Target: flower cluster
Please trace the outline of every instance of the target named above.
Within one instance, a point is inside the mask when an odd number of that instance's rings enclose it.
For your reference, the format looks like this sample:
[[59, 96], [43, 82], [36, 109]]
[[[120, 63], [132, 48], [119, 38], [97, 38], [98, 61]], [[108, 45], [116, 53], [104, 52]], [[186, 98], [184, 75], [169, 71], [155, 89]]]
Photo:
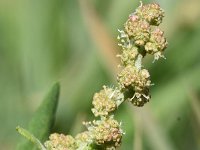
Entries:
[[124, 26], [124, 30], [120, 31], [120, 36], [119, 34], [118, 38], [120, 41], [119, 45], [126, 49], [130, 49], [130, 47], [135, 47], [135, 46], [143, 50], [143, 54], [142, 51], [143, 57], [146, 53], [153, 54], [156, 60], [163, 56], [162, 54], [164, 50], [167, 46], [167, 42], [164, 36], [164, 33], [158, 27], [162, 21], [162, 20], [164, 16], [164, 12], [160, 7], [159, 5], [155, 3], [151, 4], [143, 5], [141, 2], [141, 5], [137, 8], [135, 12], [130, 15]]
[[92, 111], [95, 116], [108, 116], [108, 114], [116, 110], [117, 108], [121, 103], [124, 100], [123, 95], [119, 90], [111, 88], [109, 88], [105, 86], [103, 86], [103, 91], [102, 89], [99, 93], [95, 93], [94, 95], [92, 105], [93, 103], [94, 108], [92, 108]]
[[162, 53], [165, 48], [167, 47], [167, 43], [165, 37], [163, 36], [164, 32], [162, 31], [157, 27], [151, 32], [151, 35], [149, 40], [146, 44], [145, 47], [145, 51], [146, 49], [147, 53], [152, 54], [154, 54], [154, 56], [156, 60], [160, 58], [158, 57], [163, 57]]
[[159, 25], [161, 23], [164, 16], [164, 11], [160, 8], [159, 4], [155, 3], [144, 5], [141, 3], [141, 6], [137, 8], [135, 14], [139, 17], [143, 19], [149, 23], [151, 25]]
[[120, 89], [124, 95], [125, 99], [130, 100], [135, 106], [142, 107], [145, 103], [149, 101], [150, 97], [149, 89], [151, 85], [149, 70], [143, 69], [142, 63], [142, 59], [148, 54], [153, 55], [155, 60], [157, 60], [161, 57], [164, 57], [163, 54], [164, 49], [167, 47], [167, 42], [164, 36], [164, 32], [157, 26], [161, 23], [164, 16], [164, 12], [157, 3], [150, 4], [144, 5], [142, 4], [137, 8], [135, 12], [130, 15], [124, 26], [124, 30], [119, 30], [120, 34], [118, 37], [119, 43], [118, 45], [122, 47], [122, 54], [118, 55], [121, 59], [121, 66], [123, 66], [122, 70], [117, 77]]
[[84, 122], [83, 124], [87, 127], [88, 131], [85, 131], [81, 133], [77, 134], [75, 138], [69, 135], [58, 134], [56, 133], [50, 135], [49, 140], [45, 142], [45, 147], [49, 150], [74, 150], [78, 149], [85, 150], [99, 150], [103, 149], [108, 150], [115, 150], [116, 148], [120, 146], [122, 138], [123, 132], [121, 128], [121, 123], [119, 123], [112, 117], [114, 116], [110, 116], [108, 117], [103, 117], [99, 120], [95, 120], [92, 122]]
[[141, 46], [142, 46], [148, 41], [150, 34], [150, 26], [148, 22], [139, 18], [139, 17], [133, 14], [129, 16], [129, 18], [125, 24], [125, 30], [129, 37], [133, 39], [136, 45]]
[[103, 89], [96, 93], [94, 95], [92, 103], [93, 107], [92, 112], [97, 119], [91, 122], [84, 122], [83, 124], [86, 126], [87, 130], [81, 133], [77, 134], [74, 138], [68, 135], [66, 136], [62, 134], [52, 134], [49, 139], [49, 141], [45, 142], [45, 147], [49, 150], [94, 150], [116, 150], [121, 144], [122, 140], [123, 132], [121, 128], [121, 123], [114, 119], [114, 112], [124, 101], [128, 100], [134, 105], [140, 107], [142, 106], [150, 100], [150, 96], [149, 89], [151, 85], [150, 76], [148, 70], [144, 69], [142, 63], [142, 59], [148, 54], [153, 55], [155, 60], [159, 59], [160, 57], [164, 57], [163, 54], [164, 49], [167, 47], [167, 41], [163, 35], [163, 31], [157, 27], [159, 26], [164, 16], [164, 12], [157, 3], [150, 4], [144, 5], [142, 4], [137, 8], [135, 12], [130, 15], [124, 26], [124, 30], [117, 30], [121, 33], [118, 37], [119, 42], [118, 44], [122, 49], [122, 54], [117, 55], [121, 60], [121, 64], [122, 70], [117, 74], [118, 87], [111, 87], [103, 86]]
[[68, 135], [66, 137], [66, 135], [54, 133], [55, 134], [51, 134], [49, 138], [49, 139], [50, 140], [45, 142], [45, 146], [47, 149], [48, 150], [65, 150], [65, 149], [69, 150], [73, 150], [77, 149], [77, 146], [75, 140], [72, 136]]
[[121, 58], [121, 62], [122, 66], [133, 65], [135, 62], [135, 60], [138, 54], [138, 48], [136, 47], [132, 47], [128, 48], [124, 48], [124, 49], [121, 55], [118, 55], [116, 56]]
[[118, 81], [120, 85], [120, 87], [123, 91], [125, 93], [126, 91], [131, 92], [129, 91], [134, 91], [132, 95], [131, 96], [129, 95], [128, 99], [136, 106], [142, 106], [147, 102], [148, 102], [150, 98], [149, 90], [150, 84], [151, 86], [151, 82], [149, 79], [150, 75], [148, 71], [145, 69], [139, 69], [134, 66], [130, 65], [127, 65], [118, 75]]
[[89, 135], [92, 135], [92, 139], [97, 145], [101, 145], [102, 146], [106, 149], [115, 149], [115, 148], [120, 146], [122, 138], [123, 132], [121, 128], [121, 123], [117, 123], [119, 122], [113, 119], [113, 116], [108, 117], [102, 118], [100, 119], [102, 120], [93, 121], [92, 123], [90, 122], [83, 123], [87, 126], [89, 132], [92, 133]]

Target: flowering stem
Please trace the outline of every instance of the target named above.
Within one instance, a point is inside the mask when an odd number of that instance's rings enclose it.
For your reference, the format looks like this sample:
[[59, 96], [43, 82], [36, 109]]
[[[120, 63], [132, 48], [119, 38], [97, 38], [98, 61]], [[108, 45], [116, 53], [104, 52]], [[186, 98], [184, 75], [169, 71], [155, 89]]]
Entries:
[[[78, 149], [91, 149], [91, 150], [95, 149], [99, 150], [103, 149], [108, 150], [112, 149], [115, 150], [121, 145], [122, 137], [124, 133], [121, 128], [121, 123], [114, 119], [114, 113], [123, 102], [129, 101], [135, 106], [141, 107], [145, 104], [150, 101], [150, 94], [149, 90], [151, 85], [149, 70], [143, 69], [142, 61], [146, 54], [150, 54], [153, 55], [155, 60], [156, 60], [163, 56], [162, 54], [167, 45], [166, 39], [164, 38], [163, 33], [157, 26], [161, 23], [164, 15], [164, 12], [157, 3], [143, 5], [142, 2], [135, 12], [130, 15], [124, 26], [124, 30], [118, 30], [120, 34], [117, 38], [119, 41], [118, 45], [123, 49], [121, 54], [117, 55], [121, 60], [121, 72], [117, 74], [118, 87], [113, 87], [103, 86], [103, 89], [96, 93], [94, 95], [92, 103], [93, 106], [92, 111], [95, 117], [99, 117], [92, 122], [83, 122], [87, 129], [86, 131], [79, 134], [74, 138], [68, 135], [63, 137], [63, 135], [53, 134], [50, 136], [50, 140], [45, 143], [45, 146], [50, 150], [57, 146], [58, 142], [62, 143], [61, 138], [66, 139], [62, 146], [73, 150]], [[92, 147], [96, 145], [96, 148]]]
[[[161, 23], [164, 16], [164, 12], [159, 5], [155, 3], [144, 5], [140, 1], [140, 6], [134, 11], [136, 12], [130, 14], [124, 26], [124, 30], [118, 30], [120, 34], [117, 38], [119, 41], [118, 45], [121, 47], [122, 53], [116, 56], [121, 58], [121, 65], [120, 63], [121, 71], [117, 74], [118, 87], [113, 87], [103, 86], [103, 89], [94, 94], [92, 105], [93, 105], [92, 112], [96, 118], [94, 121], [84, 122], [83, 124], [86, 126], [87, 130], [81, 133], [77, 134], [75, 138], [70, 135], [56, 134], [58, 133], [51, 134], [48, 141], [44, 144], [47, 150], [62, 150], [66, 149], [73, 150], [103, 150], [101, 149], [110, 150], [116, 150], [121, 144], [124, 133], [121, 127], [121, 123], [114, 119], [114, 113], [123, 102], [127, 101], [131, 102], [134, 106], [141, 107], [145, 105], [150, 99], [150, 89], [151, 85], [150, 75], [147, 69], [144, 69], [142, 63], [143, 58], [149, 54], [154, 56], [154, 60], [157, 60], [163, 56], [164, 49], [167, 47], [167, 42], [164, 36], [164, 32], [160, 29], [158, 27]], [[38, 145], [43, 150], [45, 150], [44, 146], [32, 135], [24, 129], [18, 128], [19, 132], [30, 140]]]

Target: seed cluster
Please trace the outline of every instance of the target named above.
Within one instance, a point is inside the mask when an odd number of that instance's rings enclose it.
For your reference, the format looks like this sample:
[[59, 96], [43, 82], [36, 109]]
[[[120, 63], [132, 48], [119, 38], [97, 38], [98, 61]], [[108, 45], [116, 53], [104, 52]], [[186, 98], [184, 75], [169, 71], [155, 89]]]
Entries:
[[77, 146], [75, 140], [72, 136], [68, 135], [61, 134], [55, 133], [53, 134], [51, 134], [49, 138], [49, 139], [50, 140], [45, 142], [45, 146], [47, 149], [48, 150], [73, 150], [77, 149]]
[[95, 93], [94, 95], [92, 105], [93, 103], [94, 108], [92, 108], [92, 111], [95, 116], [108, 116], [109, 114], [110, 113], [116, 110], [118, 106], [124, 99], [123, 100], [123, 95], [119, 90], [111, 88], [109, 88], [105, 86], [103, 86], [103, 91], [102, 89], [99, 93]]
[[121, 69], [117, 76], [118, 87], [111, 87], [103, 86], [103, 89], [98, 92], [94, 94], [92, 104], [93, 105], [92, 112], [97, 119], [91, 122], [84, 122], [83, 124], [86, 126], [87, 130], [83, 132], [76, 135], [74, 139], [71, 135], [55, 134], [50, 135], [49, 140], [45, 142], [45, 147], [49, 150], [116, 150], [121, 144], [122, 140], [123, 132], [121, 128], [121, 123], [114, 119], [114, 111], [125, 101], [129, 101], [136, 106], [141, 107], [150, 100], [150, 94], [149, 89], [151, 85], [150, 76], [148, 70], [143, 68], [142, 59], [148, 54], [153, 55], [155, 60], [159, 59], [160, 57], [164, 57], [163, 54], [164, 50], [167, 46], [167, 42], [164, 36], [164, 32], [159, 29], [158, 26], [161, 23], [164, 16], [164, 12], [157, 3], [150, 4], [144, 5], [142, 4], [137, 8], [135, 12], [130, 15], [128, 19], [124, 25], [124, 30], [117, 30], [121, 33], [118, 37], [119, 42], [118, 44], [122, 50], [122, 54], [116, 55], [122, 60], [120, 65]]
[[119, 30], [120, 34], [118, 37], [119, 43], [118, 45], [122, 47], [122, 53], [117, 56], [121, 58], [121, 65], [123, 67], [121, 71], [117, 77], [120, 89], [125, 94], [125, 98], [133, 103], [133, 105], [140, 107], [142, 106], [150, 100], [150, 96], [149, 89], [151, 85], [149, 70], [143, 69], [142, 60], [147, 54], [153, 55], [155, 60], [157, 60], [162, 56], [164, 59], [163, 52], [167, 46], [167, 42], [164, 36], [164, 32], [157, 26], [161, 23], [164, 16], [164, 12], [157, 3], [150, 4], [144, 5], [142, 4], [137, 8], [135, 12], [130, 15], [128, 19], [124, 25], [124, 30]]
[[127, 50], [127, 48], [123, 50], [123, 51], [121, 55], [118, 55], [116, 56], [121, 58], [121, 62], [122, 66], [133, 65], [135, 62], [135, 60], [138, 54], [138, 48], [136, 47], [133, 47], [129, 48]]
[[163, 56], [162, 54], [168, 44], [165, 37], [164, 36], [164, 32], [158, 27], [161, 23], [164, 16], [164, 12], [160, 7], [159, 5], [155, 3], [151, 4], [143, 5], [141, 2], [141, 6], [138, 7], [135, 12], [130, 15], [124, 26], [124, 30], [121, 30], [119, 35], [118, 38], [120, 40], [119, 45], [122, 46], [123, 50], [126, 49], [130, 49], [130, 47], [134, 47], [135, 46], [139, 48], [142, 52], [142, 54], [144, 57], [146, 53], [154, 55], [154, 57], [156, 60]]
[[125, 30], [129, 37], [133, 39], [136, 45], [141, 46], [142, 46], [149, 40], [150, 34], [150, 26], [148, 22], [144, 20], [139, 19], [139, 17], [135, 15], [131, 15], [125, 24]]
[[161, 23], [164, 16], [164, 11], [160, 8], [159, 4], [155, 3], [144, 5], [141, 2], [141, 6], [137, 8], [135, 14], [139, 17], [145, 20], [151, 25], [159, 25]]
[[152, 54], [154, 54], [154, 56], [156, 60], [160, 58], [158, 57], [163, 57], [162, 54], [164, 50], [167, 46], [167, 43], [165, 37], [163, 36], [164, 32], [162, 31], [157, 27], [151, 32], [151, 35], [149, 40], [146, 44], [145, 47], [145, 51], [146, 49], [147, 53]]
[[151, 86], [151, 82], [149, 79], [150, 75], [148, 71], [149, 70], [143, 69], [138, 69], [134, 66], [130, 65], [127, 65], [118, 75], [118, 81], [122, 90], [125, 91], [134, 91], [131, 96], [128, 97], [128, 100], [132, 102], [135, 106], [139, 106], [139, 107], [144, 105], [145, 103], [149, 101], [150, 97], [149, 90], [150, 84]]
[[85, 123], [89, 131], [90, 133], [91, 131], [91, 135], [93, 135], [92, 139], [94, 140], [97, 145], [104, 145], [108, 150], [111, 147], [115, 148], [120, 146], [123, 133], [123, 131], [121, 129], [121, 124], [117, 121], [113, 119], [113, 116], [111, 116], [107, 118], [101, 118], [101, 120], [93, 121], [92, 123], [90, 122]]

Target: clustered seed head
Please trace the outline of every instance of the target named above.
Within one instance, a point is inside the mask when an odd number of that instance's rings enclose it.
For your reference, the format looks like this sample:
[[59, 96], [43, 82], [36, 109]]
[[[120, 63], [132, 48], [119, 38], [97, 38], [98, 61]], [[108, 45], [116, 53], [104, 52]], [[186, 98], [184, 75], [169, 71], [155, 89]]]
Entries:
[[[161, 31], [158, 27], [154, 29], [151, 33], [150, 39], [149, 42], [146, 43], [145, 48], [147, 52], [147, 53], [152, 54], [154, 54], [155, 58], [156, 59], [157, 59], [163, 55], [161, 54], [167, 46], [167, 42], [165, 37], [163, 36], [164, 32], [162, 31]], [[160, 55], [159, 57], [155, 57], [158, 55]]]
[[50, 140], [45, 142], [45, 146], [47, 149], [48, 150], [73, 150], [77, 149], [76, 141], [75, 140], [72, 136], [68, 135], [61, 134], [55, 133], [53, 134], [51, 134], [49, 138], [49, 139]]
[[92, 112], [93, 112], [95, 116], [107, 116], [109, 112], [110, 112], [114, 111], [117, 107], [117, 105], [115, 101], [114, 101], [112, 96], [113, 96], [114, 89], [113, 91], [113, 89], [104, 87], [105, 88], [98, 93], [95, 93], [94, 98], [93, 96], [93, 101], [92, 103], [94, 107], [92, 110]]
[[150, 83], [149, 77], [150, 79], [150, 75], [148, 71], [149, 70], [143, 69], [140, 70], [138, 69], [134, 66], [129, 65], [125, 67], [118, 75], [118, 81], [122, 89], [125, 88], [132, 86], [133, 87], [135, 91], [142, 91], [144, 87], [149, 87], [151, 82]]
[[156, 26], [160, 24], [161, 23], [164, 16], [164, 11], [160, 8], [159, 4], [155, 3], [151, 3], [153, 4], [149, 4], [145, 5], [141, 4], [141, 6], [136, 9], [136, 13], [135, 14], [139, 16], [141, 18], [145, 20], [151, 25], [156, 25]]
[[[164, 16], [164, 12], [160, 7], [158, 4], [154, 3], [153, 4], [149, 4], [145, 5], [141, 4], [142, 5], [138, 7], [135, 12], [130, 15], [124, 26], [124, 32], [123, 30], [119, 30], [120, 34], [118, 38], [120, 41], [118, 45], [122, 46], [123, 50], [128, 49], [132, 47], [137, 47], [143, 51], [143, 56], [147, 53], [154, 55], [154, 59], [156, 60], [160, 58], [160, 57], [164, 57], [162, 53], [167, 46], [167, 42], [164, 36], [164, 32], [162, 31], [157, 27], [154, 27], [160, 25]], [[122, 53], [127, 53], [130, 51], [126, 51]], [[122, 54], [125, 55], [127, 54]]]
[[144, 44], [148, 41], [150, 34], [150, 27], [149, 23], [144, 20], [139, 19], [139, 17], [133, 14], [129, 16], [129, 18], [125, 24], [125, 30], [129, 37], [130, 38], [132, 38], [135, 42], [136, 45], [140, 46], [144, 46]]
[[134, 65], [136, 57], [137, 57], [138, 53], [138, 48], [136, 47], [133, 47], [123, 50], [121, 55], [118, 55], [116, 56], [121, 58], [121, 62], [123, 66], [132, 65]]
[[102, 89], [99, 93], [95, 93], [95, 96], [94, 94], [92, 105], [93, 103], [94, 108], [92, 108], [92, 111], [95, 116], [106, 116], [111, 112], [112, 112], [117, 109], [118, 105], [123, 101], [123, 95], [119, 90], [106, 87], [107, 86], [103, 86], [103, 91]]
[[148, 102], [150, 98], [149, 89], [150, 85], [151, 87], [151, 81], [149, 80], [150, 76], [148, 70], [144, 69], [139, 69], [134, 66], [128, 65], [118, 74], [118, 81], [120, 86], [123, 91], [127, 91], [128, 89], [129, 93], [131, 90], [133, 94], [127, 99], [130, 101], [136, 106], [142, 106], [147, 102]]
[[114, 120], [112, 116], [111, 116], [107, 118], [101, 118], [101, 120], [93, 121], [92, 123], [90, 122], [85, 123], [85, 125], [88, 127], [89, 133], [90, 131], [92, 136], [93, 134], [93, 139], [97, 145], [102, 145], [104, 146], [106, 150], [110, 149], [112, 147], [113, 150], [121, 145], [122, 136], [124, 133], [122, 131], [120, 123], [117, 122], [119, 121]]
[[157, 3], [150, 4], [144, 5], [142, 4], [137, 8], [135, 12], [130, 15], [124, 26], [124, 30], [117, 30], [121, 33], [118, 37], [119, 42], [118, 44], [122, 49], [122, 53], [116, 56], [121, 57], [121, 65], [122, 69], [120, 73], [117, 75], [118, 87], [114, 88], [103, 86], [103, 89], [99, 92], [94, 94], [92, 104], [93, 106], [92, 111], [95, 117], [100, 117], [92, 122], [86, 122], [82, 123], [87, 127], [87, 130], [83, 132], [78, 134], [74, 139], [71, 135], [55, 134], [50, 135], [49, 140], [45, 142], [45, 147], [49, 150], [110, 150], [116, 150], [121, 144], [123, 132], [121, 128], [121, 123], [114, 119], [113, 112], [118, 108], [120, 104], [126, 100], [130, 101], [134, 105], [140, 107], [149, 101], [150, 97], [149, 89], [151, 85], [149, 70], [143, 69], [142, 60], [147, 54], [155, 55], [154, 56], [155, 61], [161, 57], [164, 57], [162, 53], [167, 46], [167, 42], [163, 34], [164, 34], [157, 26], [161, 23], [164, 16], [164, 12]]
[[164, 16], [164, 12], [157, 3], [150, 4], [144, 5], [142, 4], [137, 8], [135, 12], [130, 15], [124, 26], [124, 30], [117, 30], [121, 33], [118, 37], [119, 43], [118, 45], [122, 47], [122, 54], [116, 56], [121, 57], [121, 63], [123, 67], [121, 72], [117, 75], [119, 86], [126, 99], [132, 102], [136, 106], [142, 106], [150, 100], [150, 96], [149, 89], [151, 85], [150, 77], [149, 72], [145, 69], [143, 69], [142, 60], [146, 55], [146, 54], [150, 54], [154, 56], [154, 60], [158, 60], [162, 56], [164, 59], [163, 52], [167, 46], [167, 42], [163, 31], [157, 27], [161, 23]]

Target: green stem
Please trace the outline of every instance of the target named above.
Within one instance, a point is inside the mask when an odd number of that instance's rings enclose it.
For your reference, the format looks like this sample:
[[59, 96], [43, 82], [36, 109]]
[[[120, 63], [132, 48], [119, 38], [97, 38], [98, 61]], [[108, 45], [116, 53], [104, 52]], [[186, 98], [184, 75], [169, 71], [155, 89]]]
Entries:
[[26, 130], [18, 126], [17, 128], [16, 126], [16, 130], [23, 136], [33, 143], [41, 150], [46, 150], [46, 149], [36, 137]]

